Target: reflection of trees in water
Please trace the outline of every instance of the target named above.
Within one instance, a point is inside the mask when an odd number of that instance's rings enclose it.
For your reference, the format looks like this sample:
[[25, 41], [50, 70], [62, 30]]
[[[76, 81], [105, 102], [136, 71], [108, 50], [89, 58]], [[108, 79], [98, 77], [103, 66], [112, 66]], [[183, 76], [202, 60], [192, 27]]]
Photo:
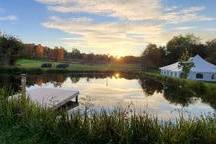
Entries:
[[72, 82], [72, 83], [76, 83], [79, 82], [80, 78], [81, 77], [70, 77]]
[[179, 104], [184, 105], [182, 106], [187, 106], [195, 102], [197, 98], [199, 98], [203, 101], [201, 102], [207, 103], [213, 108], [216, 110], [216, 100], [214, 96], [213, 96], [211, 92], [206, 91], [206, 88], [202, 86], [203, 84], [204, 83], [199, 83], [201, 84], [197, 86], [199, 87], [190, 87], [190, 88], [186, 86], [182, 85], [178, 83], [170, 83], [166, 84], [165, 82], [164, 87], [164, 97], [172, 103]]
[[[201, 98], [203, 102], [210, 104], [215, 110], [216, 108], [216, 102], [215, 95], [214, 95], [205, 88], [207, 87], [202, 86], [202, 83], [196, 87], [190, 88], [179, 83], [175, 81], [170, 81], [166, 83], [163, 84], [157, 81], [153, 80], [149, 78], [144, 78], [146, 79], [139, 79], [139, 82], [142, 88], [144, 93], [149, 96], [153, 95], [155, 92], [162, 93], [163, 91], [164, 96], [169, 102], [186, 106], [194, 102], [194, 97]], [[70, 78], [73, 84], [79, 82], [80, 78], [86, 78], [86, 79], [88, 83], [91, 79], [104, 78], [108, 78], [108, 77], [112, 78], [114, 74], [112, 73], [72, 73], [70, 74], [49, 74], [31, 75], [27, 75], [27, 84], [28, 86], [36, 84], [40, 85], [44, 83], [52, 83], [56, 86], [61, 86], [64, 81], [68, 78]], [[21, 85], [20, 79], [21, 79], [19, 75], [15, 76], [11, 75], [0, 75], [0, 87], [10, 87], [14, 90], [16, 91], [20, 90], [20, 83]], [[120, 78], [131, 79], [137, 79], [137, 75], [124, 74], [120, 73]]]
[[163, 89], [163, 85], [161, 83], [151, 79], [147, 78], [143, 79], [140, 79], [139, 82], [142, 88], [144, 93], [149, 96], [153, 95], [155, 92], [161, 93]]
[[20, 78], [19, 76], [7, 75], [2, 74], [4, 75], [2, 75], [1, 73], [0, 78], [0, 87], [3, 87], [10, 88], [15, 91], [19, 91], [21, 87], [20, 88], [21, 83]]
[[180, 104], [184, 106], [188, 106], [190, 104], [194, 102], [194, 99], [193, 99], [195, 95], [195, 93], [191, 90], [187, 88], [181, 86], [177, 84], [164, 84], [164, 96], [167, 100], [171, 102], [171, 103]]
[[67, 76], [63, 74], [43, 74], [41, 75], [27, 75], [27, 85], [35, 85], [33, 84], [41, 85], [45, 83], [51, 82], [52, 83], [56, 86], [61, 86], [62, 83], [66, 80]]
[[139, 82], [142, 88], [144, 93], [149, 96], [152, 96], [155, 92], [159, 92], [159, 93], [163, 92], [164, 98], [165, 98], [171, 103], [177, 104], [181, 104], [183, 106], [189, 106], [187, 105], [192, 104], [198, 99], [196, 98], [201, 98], [202, 102], [204, 102], [210, 104], [216, 111], [216, 100], [214, 96], [211, 96], [213, 95], [204, 89], [206, 88], [201, 86], [203, 85], [201, 85], [198, 87], [192, 88], [182, 85], [179, 83], [175, 81], [171, 81], [163, 83], [163, 84], [157, 81], [147, 78], [143, 79], [140, 79]]

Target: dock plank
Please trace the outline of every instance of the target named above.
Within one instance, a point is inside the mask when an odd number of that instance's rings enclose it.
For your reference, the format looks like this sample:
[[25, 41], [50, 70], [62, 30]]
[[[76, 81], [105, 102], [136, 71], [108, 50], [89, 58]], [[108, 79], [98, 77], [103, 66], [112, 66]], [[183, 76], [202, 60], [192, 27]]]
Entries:
[[56, 108], [60, 107], [72, 99], [78, 97], [79, 93], [79, 91], [71, 89], [57, 88], [45, 88], [39, 87], [37, 88], [27, 89], [26, 91], [28, 96], [31, 101], [39, 105], [40, 106], [50, 108]]

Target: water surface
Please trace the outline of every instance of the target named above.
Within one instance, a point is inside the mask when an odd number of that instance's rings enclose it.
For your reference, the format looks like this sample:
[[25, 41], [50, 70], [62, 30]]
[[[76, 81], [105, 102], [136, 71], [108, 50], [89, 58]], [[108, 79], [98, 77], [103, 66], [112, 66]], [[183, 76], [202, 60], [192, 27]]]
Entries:
[[[174, 86], [171, 85], [165, 86], [159, 82], [153, 80], [148, 78], [140, 79], [134, 76], [126, 75], [122, 75], [119, 73], [114, 74], [54, 74], [32, 75], [27, 75], [27, 87], [33, 87], [37, 86], [46, 87], [58, 87], [71, 88], [76, 89], [80, 91], [79, 100], [79, 106], [68, 111], [73, 111], [77, 109], [81, 109], [85, 106], [89, 107], [90, 109], [99, 110], [102, 108], [107, 110], [111, 110], [118, 108], [126, 109], [129, 111], [135, 111], [138, 113], [148, 112], [148, 113], [156, 116], [160, 119], [173, 119], [178, 118], [180, 114], [182, 114], [187, 117], [194, 117], [194, 116], [198, 117], [203, 114], [206, 115], [215, 113], [216, 105], [216, 99], [204, 99], [204, 101], [200, 95], [196, 97], [192, 96], [190, 91], [178, 89]], [[19, 80], [19, 76], [0, 75], [0, 85], [8, 86], [12, 84], [12, 87], [18, 91], [20, 84]]]

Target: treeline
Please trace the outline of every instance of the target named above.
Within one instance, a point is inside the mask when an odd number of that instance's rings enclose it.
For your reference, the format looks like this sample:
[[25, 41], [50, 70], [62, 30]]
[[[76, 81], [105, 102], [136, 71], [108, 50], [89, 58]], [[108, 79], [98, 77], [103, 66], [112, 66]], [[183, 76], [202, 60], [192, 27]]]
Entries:
[[190, 56], [194, 56], [197, 54], [206, 59], [210, 62], [214, 64], [216, 64], [216, 39], [202, 43], [201, 42], [200, 38], [190, 34], [187, 35], [182, 35], [174, 36], [171, 40], [167, 42], [166, 46], [158, 46], [155, 44], [149, 44], [145, 50], [142, 54], [142, 65], [145, 70], [148, 70], [157, 69], [161, 66], [162, 66], [173, 63], [178, 61], [184, 52], [187, 51], [189, 52]]
[[0, 64], [11, 65], [15, 62], [17, 58], [42, 59], [50, 61], [78, 62], [81, 63], [106, 64], [112, 63], [139, 64], [146, 70], [158, 69], [161, 66], [173, 63], [179, 60], [181, 56], [186, 49], [189, 51], [190, 56], [194, 56], [194, 55], [198, 54], [212, 63], [216, 64], [216, 39], [203, 43], [202, 44], [200, 38], [195, 36], [191, 34], [187, 35], [179, 35], [174, 37], [169, 41], [167, 42], [166, 46], [158, 46], [155, 44], [149, 44], [144, 51], [140, 57], [131, 56], [127, 56], [119, 58], [109, 55], [94, 54], [92, 53], [88, 54], [80, 52], [78, 49], [74, 49], [70, 52], [66, 51], [63, 47], [56, 47], [53, 49], [45, 46], [33, 44], [25, 44], [20, 40], [12, 36], [0, 34]]
[[22, 52], [22, 56], [25, 58], [37, 59], [41, 59], [57, 61], [63, 61], [70, 62], [77, 61], [81, 63], [90, 63], [99, 64], [118, 63], [131, 63], [129, 64], [135, 63], [139, 63], [141, 62], [141, 58], [140, 57], [128, 56], [122, 57], [119, 59], [113, 56], [104, 54], [94, 54], [92, 53], [88, 54], [80, 52], [78, 49], [74, 49], [70, 52], [66, 51], [63, 47], [56, 47], [53, 49], [41, 45], [29, 44], [25, 44]]
[[78, 49], [74, 49], [70, 52], [66, 51], [63, 47], [60, 47], [50, 48], [46, 46], [42, 46], [41, 44], [35, 45], [37, 44], [25, 44], [20, 40], [16, 37], [0, 33], [0, 65], [13, 65], [18, 58], [37, 59], [41, 59], [49, 61], [53, 61], [68, 62], [68, 63], [72, 62], [87, 63], [98, 64], [102, 64], [119, 63], [136, 64], [141, 62], [141, 58], [140, 57], [130, 56], [121, 57], [120, 59], [110, 55], [102, 54], [94, 54], [92, 53], [88, 54], [80, 52]]

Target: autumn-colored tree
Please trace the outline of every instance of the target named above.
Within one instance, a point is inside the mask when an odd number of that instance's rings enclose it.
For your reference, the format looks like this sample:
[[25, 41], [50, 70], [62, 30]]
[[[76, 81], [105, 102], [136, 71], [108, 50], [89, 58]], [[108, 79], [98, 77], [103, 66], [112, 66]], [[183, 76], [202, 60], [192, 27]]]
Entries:
[[44, 56], [44, 47], [43, 46], [39, 44], [39, 46], [38, 44], [35, 48], [35, 54], [37, 58], [43, 58]]
[[24, 47], [21, 54], [22, 54], [22, 57], [29, 58], [34, 58], [35, 56], [35, 44], [24, 44]]
[[64, 59], [64, 52], [65, 52], [64, 48], [60, 47], [61, 48], [55, 47], [54, 50], [53, 54], [54, 58], [56, 61], [60, 61]]

